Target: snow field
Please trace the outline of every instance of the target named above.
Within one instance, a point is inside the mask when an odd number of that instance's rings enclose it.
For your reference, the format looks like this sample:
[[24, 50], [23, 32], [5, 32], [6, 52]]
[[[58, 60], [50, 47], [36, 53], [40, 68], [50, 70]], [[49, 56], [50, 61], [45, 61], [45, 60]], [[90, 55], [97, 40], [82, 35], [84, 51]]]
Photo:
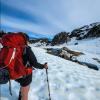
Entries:
[[[33, 51], [36, 56], [38, 61], [41, 63], [49, 62], [48, 63], [48, 68], [49, 66], [48, 73], [49, 80], [51, 95], [51, 99], [54, 100], [100, 100], [100, 70], [98, 71], [96, 71], [92, 69], [90, 69], [85, 66], [80, 65], [76, 63], [63, 59], [59, 57], [48, 54], [47, 54], [45, 50], [41, 48], [34, 47], [31, 45]], [[29, 93], [29, 100], [48, 100], [48, 90], [47, 86], [46, 73], [45, 69], [41, 70], [39, 69], [35, 69], [37, 70], [33, 70], [33, 80], [30, 87], [31, 87]], [[4, 85], [1, 86], [1, 100], [17, 100], [18, 96], [19, 86], [19, 84], [14, 81], [12, 81], [12, 88], [13, 96], [10, 96], [9, 93], [8, 84]], [[82, 61], [90, 61], [91, 56], [92, 57], [96, 57], [99, 59], [100, 54], [96, 54], [100, 52], [97, 48], [96, 52], [97, 51], [93, 56], [92, 53], [93, 53], [91, 49], [89, 50], [84, 48], [86, 48], [85, 44], [84, 43], [84, 47], [82, 50], [81, 45], [77, 46], [71, 45], [70, 48], [78, 50], [78, 51], [83, 50], [86, 54], [85, 56], [78, 58]], [[93, 62], [92, 59], [91, 61]], [[89, 51], [91, 50], [91, 52]], [[94, 63], [96, 63], [95, 61]]]

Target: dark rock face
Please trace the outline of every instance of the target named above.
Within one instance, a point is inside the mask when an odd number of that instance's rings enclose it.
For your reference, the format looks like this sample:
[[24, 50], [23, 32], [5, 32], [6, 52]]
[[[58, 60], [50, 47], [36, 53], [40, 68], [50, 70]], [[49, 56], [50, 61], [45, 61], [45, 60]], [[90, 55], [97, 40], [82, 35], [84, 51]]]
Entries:
[[[64, 32], [59, 33], [56, 35], [54, 37], [51, 44], [52, 44], [52, 46], [61, 44], [66, 43], [71, 40], [72, 37], [76, 37], [77, 40], [86, 39], [87, 38], [91, 38], [100, 37], [100, 22], [96, 22], [98, 23], [93, 23], [89, 25], [86, 25], [80, 28], [78, 28], [74, 30], [70, 33]], [[77, 45], [76, 43], [75, 45]]]
[[96, 58], [93, 58], [93, 60], [98, 61], [96, 62], [100, 63], [100, 59]]
[[72, 31], [70, 35], [70, 38], [75, 37], [76, 37], [77, 40], [79, 40], [87, 38], [96, 37], [100, 37], [100, 22], [96, 23], [95, 23], [81, 27], [82, 28], [78, 28]]
[[95, 65], [90, 63], [84, 62], [80, 62], [78, 61], [79, 64], [84, 65], [91, 69], [98, 70], [100, 69]]
[[70, 33], [62, 32], [60, 33], [59, 33], [56, 35], [54, 37], [51, 44], [54, 46], [54, 45], [66, 43], [70, 40], [70, 39], [68, 34]]
[[90, 30], [88, 25], [85, 26], [74, 30], [73, 30], [70, 35], [71, 39], [72, 37], [76, 37], [76, 39], [79, 39], [83, 37], [85, 33], [86, 33]]
[[57, 48], [53, 49], [54, 48], [47, 48], [47, 53], [57, 56], [59, 56], [59, 53], [60, 55], [61, 50]]
[[79, 55], [83, 55], [83, 53], [82, 52], [78, 52], [74, 51], [71, 50], [66, 47], [64, 47], [60, 49], [58, 48], [53, 49], [55, 48], [51, 48], [47, 49], [47, 53], [61, 57], [67, 60], [72, 60], [72, 57], [79, 56]]
[[95, 26], [88, 31], [88, 33], [82, 38], [94, 37], [100, 37], [100, 25], [96, 25], [98, 26]]

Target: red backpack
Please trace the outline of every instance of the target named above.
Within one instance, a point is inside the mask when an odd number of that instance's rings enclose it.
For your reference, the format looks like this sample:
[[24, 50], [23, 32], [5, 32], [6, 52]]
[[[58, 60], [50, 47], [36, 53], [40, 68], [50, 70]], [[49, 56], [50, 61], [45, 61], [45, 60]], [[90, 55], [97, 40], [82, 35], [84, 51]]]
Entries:
[[7, 68], [9, 72], [10, 78], [11, 79], [15, 79], [13, 80], [20, 78], [20, 77], [28, 75], [32, 73], [32, 69], [28, 68], [23, 65], [23, 57], [22, 59], [24, 48], [25, 50], [25, 46], [27, 45], [25, 36], [23, 35], [25, 34], [19, 33], [10, 33], [12, 34], [7, 34], [3, 36], [1, 42], [3, 46], [3, 47], [0, 52], [0, 68]]

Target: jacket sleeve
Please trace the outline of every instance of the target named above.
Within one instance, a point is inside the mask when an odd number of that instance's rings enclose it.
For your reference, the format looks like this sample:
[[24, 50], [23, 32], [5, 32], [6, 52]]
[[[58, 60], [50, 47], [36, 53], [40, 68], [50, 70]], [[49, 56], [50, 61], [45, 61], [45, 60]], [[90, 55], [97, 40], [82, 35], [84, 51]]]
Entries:
[[28, 60], [30, 64], [30, 66], [32, 66], [36, 68], [43, 69], [44, 67], [44, 65], [39, 63], [38, 62], [32, 50], [30, 49], [32, 48], [28, 46], [26, 51], [28, 54], [27, 53], [28, 57], [29, 60]]

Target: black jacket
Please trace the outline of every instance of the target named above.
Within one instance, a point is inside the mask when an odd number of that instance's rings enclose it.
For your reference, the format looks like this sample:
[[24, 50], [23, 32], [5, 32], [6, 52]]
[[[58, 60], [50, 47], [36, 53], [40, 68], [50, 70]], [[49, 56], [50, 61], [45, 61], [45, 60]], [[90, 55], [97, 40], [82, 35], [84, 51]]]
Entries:
[[23, 61], [24, 65], [26, 65], [28, 67], [33, 67], [41, 69], [45, 68], [44, 67], [44, 65], [39, 63], [38, 62], [32, 50], [31, 51], [31, 47], [27, 46], [24, 51], [23, 56]]

